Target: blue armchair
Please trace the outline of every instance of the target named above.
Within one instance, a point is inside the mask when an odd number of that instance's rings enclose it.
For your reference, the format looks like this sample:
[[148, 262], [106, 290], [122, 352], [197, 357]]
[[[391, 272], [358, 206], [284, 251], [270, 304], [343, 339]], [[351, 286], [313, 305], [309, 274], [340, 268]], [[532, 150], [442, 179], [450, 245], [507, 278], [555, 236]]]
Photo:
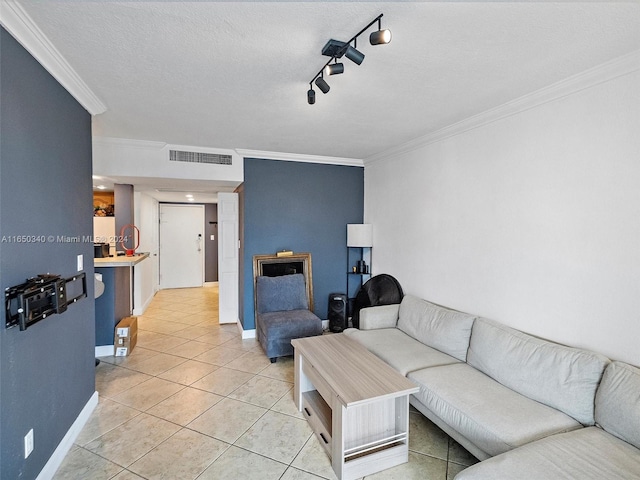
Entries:
[[300, 274], [293, 274], [273, 277], [261, 276], [256, 277], [256, 328], [259, 342], [272, 363], [280, 356], [293, 355], [293, 349], [291, 339], [318, 335], [322, 334], [322, 321], [309, 308], [304, 276]]

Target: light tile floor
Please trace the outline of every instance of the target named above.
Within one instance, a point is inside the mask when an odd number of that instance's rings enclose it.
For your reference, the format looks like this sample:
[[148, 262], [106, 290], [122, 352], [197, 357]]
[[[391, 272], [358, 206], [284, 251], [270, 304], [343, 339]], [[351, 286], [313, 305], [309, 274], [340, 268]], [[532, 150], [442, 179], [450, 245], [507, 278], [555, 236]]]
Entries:
[[[255, 339], [242, 340], [236, 325], [218, 325], [218, 291], [216, 287], [164, 290], [159, 292], [143, 316], [138, 317], [138, 343], [129, 357], [104, 357], [96, 369], [96, 389], [101, 400], [53, 479], [58, 480], [120, 480], [159, 479], [194, 480], [233, 479], [287, 480], [336, 479], [329, 460], [307, 423], [296, 409], [293, 400], [293, 358], [285, 356], [272, 365]], [[466, 466], [477, 462], [472, 456], [417, 411], [411, 411], [410, 420], [409, 463], [366, 477], [370, 479], [411, 479], [450, 480]]]

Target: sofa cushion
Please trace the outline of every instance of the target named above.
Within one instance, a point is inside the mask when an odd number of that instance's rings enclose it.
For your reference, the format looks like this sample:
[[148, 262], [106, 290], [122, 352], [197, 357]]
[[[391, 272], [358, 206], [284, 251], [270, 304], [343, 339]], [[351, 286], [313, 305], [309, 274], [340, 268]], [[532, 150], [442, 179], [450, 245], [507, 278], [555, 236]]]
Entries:
[[397, 327], [407, 334], [425, 344], [460, 360], [465, 362], [472, 327], [475, 317], [471, 315], [442, 307], [410, 295], [405, 295], [400, 305]]
[[261, 276], [256, 277], [256, 292], [257, 312], [261, 313], [281, 311], [308, 309], [308, 304], [304, 274], [291, 274], [273, 277]]
[[369, 330], [348, 329], [343, 332], [360, 343], [373, 353], [402, 374], [406, 376], [409, 372], [427, 367], [457, 363], [459, 360], [432, 348], [414, 339], [396, 328]]
[[389, 328], [396, 327], [397, 323], [400, 304], [393, 304], [391, 305], [387, 305], [362, 308], [359, 313], [360, 318], [358, 328], [362, 330], [369, 330], [383, 328]]
[[258, 339], [264, 350], [267, 356], [271, 358], [293, 354], [293, 347], [291, 344], [291, 339], [320, 335], [322, 334], [322, 321], [312, 312], [306, 309], [300, 310], [292, 310], [273, 312], [258, 314], [257, 321], [257, 333]]
[[462, 471], [456, 476], [454, 480], [494, 480], [498, 479], [521, 480], [541, 479], [626, 480], [640, 478], [640, 451], [597, 427], [590, 427], [548, 437], [479, 463]]
[[[595, 418], [597, 423], [608, 432], [640, 449], [640, 369], [621, 362], [613, 362], [606, 369], [601, 383], [596, 394], [595, 407]], [[640, 478], [640, 470], [637, 474]]]
[[564, 346], [540, 339], [489, 320], [478, 317], [473, 327], [467, 360], [469, 364], [513, 390], [537, 401], [566, 413], [585, 425], [594, 425], [594, 402], [596, 390], [609, 359], [596, 353]]
[[409, 373], [408, 378], [418, 385], [420, 389], [414, 396], [444, 422], [490, 456], [496, 455], [549, 435], [581, 428], [580, 422], [561, 412], [523, 396], [504, 386], [465, 363], [458, 363], [449, 365], [427, 368]]

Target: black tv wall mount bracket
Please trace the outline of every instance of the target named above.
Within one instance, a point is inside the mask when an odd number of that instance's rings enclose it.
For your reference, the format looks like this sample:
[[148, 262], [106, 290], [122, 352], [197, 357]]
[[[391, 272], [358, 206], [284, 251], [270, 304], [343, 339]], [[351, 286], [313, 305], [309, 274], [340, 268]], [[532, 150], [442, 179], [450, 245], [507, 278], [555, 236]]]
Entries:
[[25, 283], [11, 287], [5, 289], [6, 328], [18, 326], [21, 331], [26, 330], [29, 326], [54, 314], [60, 314], [67, 310], [68, 306], [87, 296], [86, 279], [86, 274], [83, 272], [68, 278], [62, 278], [58, 275], [43, 274], [28, 279]]

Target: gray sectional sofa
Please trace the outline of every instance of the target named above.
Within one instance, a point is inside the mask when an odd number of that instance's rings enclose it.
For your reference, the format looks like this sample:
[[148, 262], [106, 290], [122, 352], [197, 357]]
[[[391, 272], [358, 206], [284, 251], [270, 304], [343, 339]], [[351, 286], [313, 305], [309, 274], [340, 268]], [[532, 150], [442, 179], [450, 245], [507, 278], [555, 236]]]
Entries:
[[483, 479], [640, 479], [640, 369], [620, 362], [614, 362], [599, 354], [546, 341], [486, 319], [442, 307], [407, 294], [401, 304], [364, 308], [360, 313], [360, 329], [347, 329], [343, 333], [352, 337], [418, 385], [420, 389], [410, 400], [412, 405], [482, 461], [458, 474], [456, 480]]

